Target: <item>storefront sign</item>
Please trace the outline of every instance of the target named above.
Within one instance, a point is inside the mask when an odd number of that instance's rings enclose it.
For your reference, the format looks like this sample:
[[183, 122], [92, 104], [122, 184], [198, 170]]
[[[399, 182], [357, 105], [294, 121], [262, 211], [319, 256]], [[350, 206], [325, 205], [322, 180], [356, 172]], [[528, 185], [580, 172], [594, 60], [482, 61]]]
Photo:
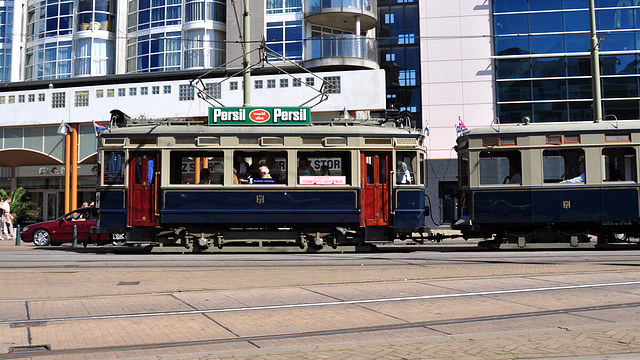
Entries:
[[233, 108], [229, 107], [221, 108], [209, 108], [209, 114], [208, 125], [309, 125], [311, 122], [311, 110], [307, 107], [302, 108], [292, 107], [260, 107], [262, 108], [237, 107]]

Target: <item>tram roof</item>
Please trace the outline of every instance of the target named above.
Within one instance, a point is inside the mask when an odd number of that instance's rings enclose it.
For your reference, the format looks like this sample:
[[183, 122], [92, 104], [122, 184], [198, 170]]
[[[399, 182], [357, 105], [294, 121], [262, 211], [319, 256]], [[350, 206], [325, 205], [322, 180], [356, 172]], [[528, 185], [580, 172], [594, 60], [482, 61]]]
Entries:
[[610, 132], [631, 131], [633, 132], [640, 131], [640, 121], [636, 120], [614, 121], [608, 121], [596, 122], [587, 121], [573, 122], [539, 123], [534, 123], [525, 125], [521, 123], [513, 124], [494, 124], [488, 127], [474, 128], [464, 132], [461, 137], [481, 137], [490, 135], [499, 136], [504, 135], [523, 136], [560, 133], [565, 134], [571, 133], [572, 134], [599, 133]]
[[253, 135], [258, 136], [341, 136], [412, 137], [423, 136], [419, 130], [387, 125], [371, 125], [355, 123], [349, 124], [340, 123], [336, 125], [326, 124], [316, 124], [299, 126], [218, 126], [175, 124], [161, 123], [163, 124], [126, 126], [119, 128], [114, 126], [110, 131], [102, 132], [101, 137], [115, 137], [132, 136], [136, 137], [153, 136], [247, 136]]

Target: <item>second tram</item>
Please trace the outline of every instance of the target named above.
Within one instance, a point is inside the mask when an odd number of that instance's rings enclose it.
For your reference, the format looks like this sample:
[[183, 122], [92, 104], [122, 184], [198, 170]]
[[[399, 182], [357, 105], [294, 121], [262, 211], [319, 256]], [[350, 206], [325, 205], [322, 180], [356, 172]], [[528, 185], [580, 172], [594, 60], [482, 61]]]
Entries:
[[[458, 202], [458, 218], [453, 228], [461, 231], [464, 237], [491, 239], [483, 244], [504, 248], [572, 248], [589, 247], [640, 235], [640, 188], [638, 184], [638, 153], [640, 149], [640, 125], [635, 121], [608, 121], [599, 123], [585, 122], [535, 124], [509, 124], [469, 130], [457, 139], [460, 198]], [[591, 242], [591, 236], [597, 237], [597, 242]]]

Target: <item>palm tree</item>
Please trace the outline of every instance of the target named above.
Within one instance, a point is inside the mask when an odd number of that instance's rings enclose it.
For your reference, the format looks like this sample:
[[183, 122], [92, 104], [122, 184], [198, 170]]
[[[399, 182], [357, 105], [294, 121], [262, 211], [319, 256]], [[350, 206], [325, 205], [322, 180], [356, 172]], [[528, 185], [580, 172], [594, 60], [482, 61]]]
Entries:
[[26, 195], [26, 191], [23, 187], [19, 187], [9, 194], [4, 190], [0, 188], [0, 198], [5, 199], [10, 196], [12, 199], [10, 206], [11, 208], [11, 213], [15, 219], [22, 216], [27, 215], [33, 216], [37, 215], [37, 211], [31, 210], [33, 203], [30, 198]]

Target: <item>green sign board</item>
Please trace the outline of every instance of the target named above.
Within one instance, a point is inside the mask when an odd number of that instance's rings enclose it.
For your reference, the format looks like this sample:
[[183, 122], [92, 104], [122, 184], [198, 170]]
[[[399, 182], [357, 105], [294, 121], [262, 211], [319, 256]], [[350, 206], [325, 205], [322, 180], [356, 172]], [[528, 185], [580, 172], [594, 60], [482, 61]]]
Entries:
[[208, 125], [307, 125], [311, 124], [311, 110], [307, 107], [301, 108], [295, 107], [223, 107], [221, 108], [209, 108]]

